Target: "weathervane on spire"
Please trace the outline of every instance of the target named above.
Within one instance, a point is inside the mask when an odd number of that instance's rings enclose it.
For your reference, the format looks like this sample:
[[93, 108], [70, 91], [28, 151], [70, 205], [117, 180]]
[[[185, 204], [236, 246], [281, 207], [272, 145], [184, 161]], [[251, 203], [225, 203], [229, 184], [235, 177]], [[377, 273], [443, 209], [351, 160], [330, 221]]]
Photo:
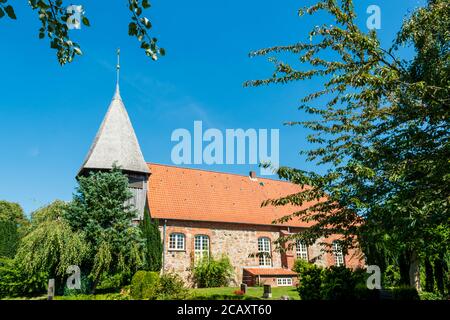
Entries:
[[117, 87], [119, 87], [120, 73], [120, 48], [118, 48], [117, 51]]

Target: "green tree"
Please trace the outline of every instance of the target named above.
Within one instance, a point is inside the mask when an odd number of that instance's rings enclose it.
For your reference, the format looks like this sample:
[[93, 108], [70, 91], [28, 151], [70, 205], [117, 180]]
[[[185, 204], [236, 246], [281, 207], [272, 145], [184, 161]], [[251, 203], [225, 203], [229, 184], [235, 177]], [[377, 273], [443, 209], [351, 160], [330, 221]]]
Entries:
[[16, 264], [20, 266], [29, 276], [45, 273], [53, 278], [62, 279], [70, 265], [81, 265], [88, 256], [89, 248], [83, 233], [73, 231], [67, 221], [63, 219], [62, 215], [67, 205], [61, 201], [56, 201], [51, 204], [40, 209], [33, 213], [32, 217], [33, 223], [31, 231], [21, 240], [15, 259]]
[[0, 201], [0, 257], [6, 257], [13, 258], [16, 252], [18, 245], [20, 237], [23, 236], [26, 231], [29, 222], [26, 217], [23, 210], [19, 204], [5, 201]]
[[[29, 0], [28, 3], [32, 10], [36, 11], [41, 24], [38, 35], [40, 39], [47, 38], [50, 42], [50, 47], [56, 50], [58, 60], [61, 65], [72, 62], [76, 55], [83, 55], [79, 44], [71, 40], [68, 23], [74, 20], [73, 13], [68, 11], [68, 6], [72, 4], [62, 0]], [[128, 25], [128, 34], [136, 38], [140, 43], [146, 55], [156, 60], [159, 55], [163, 56], [165, 53], [164, 49], [157, 46], [157, 39], [150, 36], [150, 30], [152, 25], [149, 19], [143, 15], [143, 11], [151, 6], [149, 0], [123, 0], [131, 14], [131, 20]], [[0, 0], [0, 19], [6, 17], [15, 20], [17, 19], [14, 9], [9, 0]], [[83, 10], [79, 22], [88, 27], [91, 25]]]
[[[315, 204], [276, 221], [281, 222], [296, 218], [316, 223], [305, 232], [281, 240], [286, 241], [297, 237], [311, 243], [321, 237], [339, 233], [341, 245], [346, 249], [359, 246], [358, 240], [379, 244], [401, 259], [405, 258], [406, 265], [399, 262], [401, 270], [408, 270], [410, 284], [419, 287], [418, 269], [422, 253], [448, 252], [450, 217], [449, 211], [450, 187], [450, 115], [449, 55], [450, 3], [443, 0], [431, 0], [423, 7], [419, 8], [406, 19], [392, 46], [386, 49], [382, 47], [375, 31], [364, 32], [356, 25], [356, 15], [352, 0], [323, 0], [310, 7], [299, 10], [299, 16], [324, 11], [333, 19], [332, 23], [314, 27], [309, 34], [309, 41], [286, 46], [278, 46], [253, 52], [252, 57], [284, 52], [298, 55], [299, 66], [271, 58], [275, 65], [275, 72], [271, 78], [246, 82], [251, 86], [307, 80], [319, 76], [324, 82], [324, 86], [303, 98], [300, 108], [313, 116], [313, 120], [287, 123], [291, 125], [300, 124], [313, 131], [307, 138], [315, 146], [304, 152], [308, 160], [328, 168], [324, 174], [283, 167], [278, 170], [278, 175], [297, 184], [310, 186], [299, 193], [278, 199], [269, 199], [264, 205], [299, 205], [315, 199]], [[399, 47], [409, 46], [414, 53], [412, 58], [403, 55]]]
[[0, 257], [4, 257], [13, 258], [16, 252], [19, 241], [19, 235], [16, 224], [11, 221], [0, 220]]
[[87, 176], [78, 178], [78, 186], [72, 200], [64, 214], [64, 218], [74, 231], [84, 234], [90, 249], [88, 258], [82, 269], [88, 269], [94, 284], [93, 291], [104, 273], [114, 274], [119, 273], [134, 274], [143, 264], [143, 252], [144, 245], [140, 229], [132, 224], [132, 219], [136, 217], [136, 212], [128, 202], [132, 195], [128, 188], [128, 179], [118, 168], [114, 168], [109, 172], [92, 172]]
[[144, 219], [141, 223], [141, 228], [143, 237], [145, 240], [145, 269], [148, 271], [152, 271], [159, 272], [162, 267], [162, 256], [163, 248], [161, 239], [161, 235], [159, 229], [159, 223], [157, 219], [152, 219], [149, 212], [147, 206], [144, 215]]
[[22, 231], [28, 226], [29, 222], [25, 215], [25, 214], [21, 206], [17, 203], [10, 202], [6, 201], [0, 201], [0, 220], [8, 221], [12, 221], [16, 224], [20, 231]]
[[48, 279], [48, 274], [44, 272], [34, 273], [36, 274], [30, 274], [24, 271], [22, 267], [16, 260], [4, 258], [0, 258], [0, 299], [6, 297], [20, 297], [41, 294], [45, 292]]

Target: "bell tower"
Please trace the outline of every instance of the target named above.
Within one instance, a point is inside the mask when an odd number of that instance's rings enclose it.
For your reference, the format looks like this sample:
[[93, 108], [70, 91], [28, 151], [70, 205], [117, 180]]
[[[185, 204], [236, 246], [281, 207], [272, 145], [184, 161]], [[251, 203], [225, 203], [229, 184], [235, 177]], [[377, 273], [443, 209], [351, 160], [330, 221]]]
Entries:
[[138, 220], [143, 219], [144, 210], [147, 203], [147, 182], [150, 175], [149, 169], [145, 161], [134, 130], [120, 94], [119, 82], [120, 70], [120, 49], [117, 50], [117, 80], [115, 92], [106, 114], [97, 133], [83, 164], [80, 169], [77, 176], [86, 175], [91, 171], [104, 171], [112, 169], [114, 164], [120, 167], [127, 176], [129, 181], [129, 188], [133, 196], [130, 200], [130, 204], [132, 204], [138, 212]]

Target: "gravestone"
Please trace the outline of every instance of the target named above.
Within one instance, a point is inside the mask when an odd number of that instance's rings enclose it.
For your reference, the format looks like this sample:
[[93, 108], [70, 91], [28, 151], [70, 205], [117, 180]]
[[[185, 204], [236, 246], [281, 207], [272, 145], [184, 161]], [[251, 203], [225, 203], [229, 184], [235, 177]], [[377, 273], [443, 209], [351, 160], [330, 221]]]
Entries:
[[243, 283], [240, 285], [240, 291], [242, 291], [245, 295], [247, 292], [247, 284]]
[[53, 300], [55, 293], [55, 279], [49, 279], [48, 286], [48, 300]]
[[271, 298], [272, 296], [271, 285], [267, 284], [264, 284], [263, 288], [264, 288], [263, 298]]

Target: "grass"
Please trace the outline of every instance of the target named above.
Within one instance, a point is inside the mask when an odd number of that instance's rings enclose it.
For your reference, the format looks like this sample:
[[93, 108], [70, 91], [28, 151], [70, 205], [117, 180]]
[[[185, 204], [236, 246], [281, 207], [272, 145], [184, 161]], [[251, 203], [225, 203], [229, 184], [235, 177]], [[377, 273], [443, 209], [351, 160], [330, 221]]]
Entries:
[[[217, 288], [202, 288], [190, 289], [190, 299], [195, 300], [266, 300], [262, 298], [263, 292], [263, 287], [248, 287], [246, 295], [237, 295], [233, 293], [240, 289], [237, 287], [219, 287]], [[55, 296], [54, 300], [121, 300], [128, 299], [128, 296], [124, 296], [118, 293], [105, 293], [107, 294], [84, 295], [62, 296]], [[272, 300], [277, 300], [284, 296], [288, 296], [292, 300], [299, 300], [299, 296], [295, 287], [272, 287]], [[47, 299], [46, 295], [32, 298], [21, 297], [23, 298], [9, 298], [12, 300], [45, 300]]]
[[[219, 288], [209, 288], [191, 289], [192, 299], [213, 300], [231, 300], [235, 299], [246, 300], [263, 300], [263, 287], [248, 287], [246, 296], [239, 296], [234, 294], [235, 291], [240, 289], [236, 287], [221, 287]], [[284, 296], [288, 296], [292, 300], [299, 300], [299, 296], [296, 287], [272, 287], [272, 300], [277, 300]]]
[[84, 294], [80, 295], [64, 296], [55, 296], [55, 300], [127, 300], [128, 298], [129, 297], [125, 297], [118, 293], [111, 293], [109, 294], [98, 294], [92, 295]]

